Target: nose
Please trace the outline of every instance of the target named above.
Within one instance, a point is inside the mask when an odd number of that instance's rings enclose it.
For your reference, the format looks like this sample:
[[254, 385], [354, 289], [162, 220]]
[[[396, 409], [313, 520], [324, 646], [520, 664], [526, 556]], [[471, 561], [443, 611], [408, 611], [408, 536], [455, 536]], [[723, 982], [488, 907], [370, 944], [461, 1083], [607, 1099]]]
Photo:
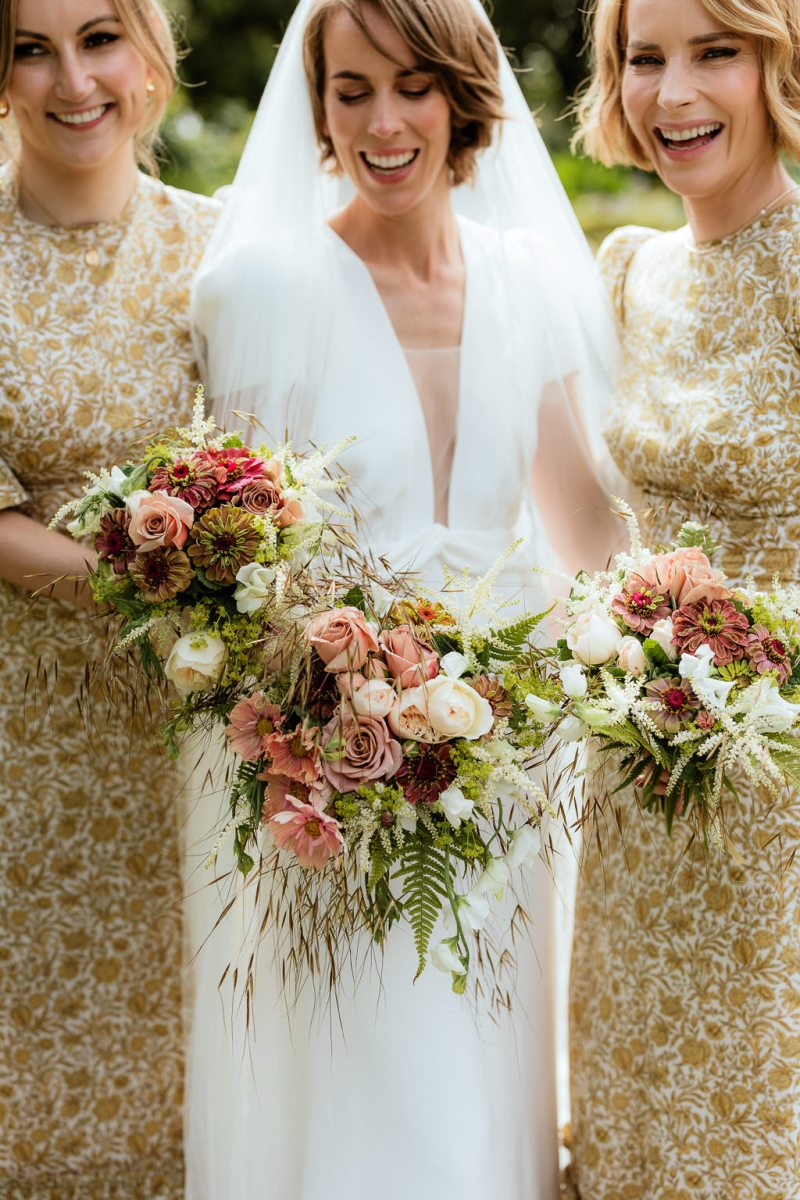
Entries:
[[402, 130], [403, 121], [398, 98], [391, 92], [375, 94], [371, 109], [368, 132], [380, 139], [390, 138]]
[[658, 99], [661, 106], [665, 111], [674, 112], [692, 103], [696, 97], [696, 88], [693, 81], [691, 67], [678, 58], [667, 62], [661, 74]]
[[59, 56], [55, 90], [59, 99], [69, 103], [78, 103], [89, 96], [94, 86], [94, 79], [82, 57], [79, 53], [67, 52]]

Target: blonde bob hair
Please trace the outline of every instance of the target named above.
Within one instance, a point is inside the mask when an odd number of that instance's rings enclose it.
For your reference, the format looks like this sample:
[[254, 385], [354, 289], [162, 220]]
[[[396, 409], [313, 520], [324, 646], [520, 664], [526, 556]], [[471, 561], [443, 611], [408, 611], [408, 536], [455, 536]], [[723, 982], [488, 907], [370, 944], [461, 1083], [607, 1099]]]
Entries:
[[[797, 0], [701, 0], [703, 7], [725, 30], [754, 37], [759, 51], [764, 97], [772, 129], [776, 153], [785, 153], [796, 160], [800, 159], [800, 5]], [[630, 129], [622, 105], [622, 85], [627, 34], [626, 25], [626, 0], [594, 0], [592, 11], [592, 72], [588, 85], [576, 107], [578, 124], [573, 147], [582, 147], [591, 156], [607, 166], [620, 164], [652, 169], [652, 163]]]
[[477, 153], [490, 145], [496, 124], [504, 119], [497, 44], [490, 28], [468, 0], [318, 0], [310, 15], [304, 37], [304, 63], [311, 96], [315, 126], [323, 163], [337, 169], [334, 148], [326, 130], [324, 103], [325, 83], [324, 34], [329, 18], [340, 9], [346, 11], [373, 46], [385, 56], [386, 52], [377, 42], [364, 16], [364, 8], [371, 8], [384, 16], [408, 45], [422, 70], [434, 77], [449, 105], [452, 129], [448, 160], [452, 183], [456, 185], [473, 178]]
[[[167, 13], [159, 0], [113, 0], [113, 6], [129, 39], [144, 59], [152, 74], [153, 91], [150, 96], [145, 119], [135, 138], [135, 149], [138, 162], [152, 171], [156, 170], [154, 151], [160, 125], [168, 102], [176, 86], [177, 76], [178, 52]], [[14, 51], [18, 6], [18, 0], [2, 0], [0, 7], [0, 98], [5, 96], [14, 64]]]

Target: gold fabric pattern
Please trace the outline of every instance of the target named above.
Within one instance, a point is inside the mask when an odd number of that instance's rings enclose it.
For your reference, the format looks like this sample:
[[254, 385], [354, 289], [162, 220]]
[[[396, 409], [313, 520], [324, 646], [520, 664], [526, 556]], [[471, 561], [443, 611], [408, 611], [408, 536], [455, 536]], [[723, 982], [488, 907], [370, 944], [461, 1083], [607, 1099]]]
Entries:
[[[800, 796], [786, 788], [778, 798], [739, 781], [740, 807], [729, 814], [730, 831], [743, 862], [690, 847], [678, 821], [671, 843], [654, 815], [640, 815], [630, 794], [617, 797], [618, 827], [610, 817], [600, 830], [601, 849], [588, 845], [578, 894], [570, 999], [573, 1112], [573, 1175], [581, 1200], [796, 1200], [800, 1195], [800, 945], [798, 935]], [[686, 230], [665, 234], [635, 229], [618, 230], [604, 245], [601, 262], [624, 330], [623, 374], [607, 427], [608, 442], [619, 467], [648, 495], [653, 506], [650, 537], [666, 540], [684, 515], [708, 517], [722, 543], [725, 569], [738, 582], [750, 571], [765, 586], [774, 571], [800, 578], [800, 503], [797, 497], [800, 395], [800, 207], [791, 202], [740, 232], [698, 251]]]
[[[182, 1196], [181, 1103], [182, 1074], [180, 878], [175, 819], [175, 776], [159, 749], [147, 746], [145, 725], [125, 710], [95, 701], [88, 730], [77, 704], [85, 664], [103, 653], [92, 617], [48, 598], [35, 603], [0, 581], [0, 807], [2, 936], [0, 958], [0, 1196], [14, 1200], [178, 1200]], [[0, 343], [5, 351], [0, 383], [0, 507], [17, 506], [45, 523], [62, 503], [79, 493], [84, 471], [123, 461], [140, 421], [155, 427], [189, 419], [196, 378], [188, 322], [189, 284], [216, 216], [216, 203], [171, 189], [143, 176], [122, 217], [113, 223], [70, 230], [38, 226], [23, 218], [15, 204], [8, 169], [0, 170]]]

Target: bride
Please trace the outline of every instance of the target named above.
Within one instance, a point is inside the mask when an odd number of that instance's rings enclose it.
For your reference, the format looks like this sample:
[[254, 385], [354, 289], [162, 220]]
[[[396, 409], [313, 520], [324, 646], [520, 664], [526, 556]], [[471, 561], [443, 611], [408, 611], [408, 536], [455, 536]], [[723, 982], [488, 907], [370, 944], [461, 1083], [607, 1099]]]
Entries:
[[[287, 32], [222, 219], [196, 284], [193, 318], [208, 391], [223, 418], [240, 409], [254, 414], [272, 438], [332, 445], [352, 433], [358, 438], [342, 455], [367, 545], [399, 569], [411, 568], [441, 586], [444, 567], [484, 573], [516, 538], [525, 537], [499, 581], [518, 606], [542, 607], [530, 568], [548, 557], [545, 530], [564, 560], [590, 567], [607, 556], [612, 525], [591, 458], [608, 383], [614, 336], [591, 260], [509, 67], [481, 8], [472, 0], [302, 0]], [[325, 1025], [308, 988], [287, 1014], [267, 929], [258, 960], [247, 1034], [243, 1003], [224, 1022], [216, 982], [244, 934], [230, 912], [196, 958], [196, 999], [188, 1081], [188, 1200], [486, 1200], [554, 1200], [558, 1193], [555, 1079], [555, 905], [552, 879], [541, 862], [525, 881], [534, 927], [516, 943], [517, 985], [513, 1013], [492, 1024], [450, 991], [446, 977], [429, 971], [413, 986], [414, 946], [395, 930], [380, 968], [339, 989], [339, 1012]], [[198, 942], [214, 922], [200, 902], [192, 918]]]

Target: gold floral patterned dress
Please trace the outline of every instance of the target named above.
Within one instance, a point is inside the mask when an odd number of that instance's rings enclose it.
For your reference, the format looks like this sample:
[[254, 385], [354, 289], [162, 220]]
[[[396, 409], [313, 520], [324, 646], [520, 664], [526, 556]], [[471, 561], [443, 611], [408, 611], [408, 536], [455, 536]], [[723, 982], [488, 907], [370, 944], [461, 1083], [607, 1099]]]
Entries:
[[[85, 664], [102, 651], [92, 617], [50, 598], [36, 602], [0, 580], [0, 1197], [7, 1200], [177, 1200], [182, 1195], [181, 1108], [182, 1073], [180, 888], [173, 773], [128, 711], [94, 703], [88, 728], [77, 705]], [[15, 507], [46, 523], [66, 500], [79, 494], [84, 470], [122, 461], [138, 421], [165, 424], [189, 418], [196, 377], [188, 321], [189, 284], [217, 212], [214, 202], [166, 187], [142, 175], [123, 216], [113, 223], [69, 230], [32, 224], [17, 210], [7, 166], [0, 175], [0, 508]]]
[[[671, 842], [655, 815], [639, 814], [631, 796], [617, 797], [622, 834], [612, 820], [600, 825], [600, 847], [588, 845], [577, 904], [570, 1001], [574, 1181], [582, 1200], [796, 1200], [800, 1195], [800, 873], [800, 797], [787, 789], [776, 797], [744, 783], [728, 824], [742, 861], [687, 847], [678, 822]], [[615, 232], [602, 249], [602, 263], [624, 331], [624, 366], [606, 437], [620, 469], [650, 498], [655, 538], [666, 539], [685, 515], [710, 519], [723, 548], [722, 566], [736, 582], [751, 571], [762, 586], [777, 572], [796, 581], [800, 574], [800, 210], [794, 200], [730, 237], [695, 248], [687, 230], [664, 234], [632, 227]]]

